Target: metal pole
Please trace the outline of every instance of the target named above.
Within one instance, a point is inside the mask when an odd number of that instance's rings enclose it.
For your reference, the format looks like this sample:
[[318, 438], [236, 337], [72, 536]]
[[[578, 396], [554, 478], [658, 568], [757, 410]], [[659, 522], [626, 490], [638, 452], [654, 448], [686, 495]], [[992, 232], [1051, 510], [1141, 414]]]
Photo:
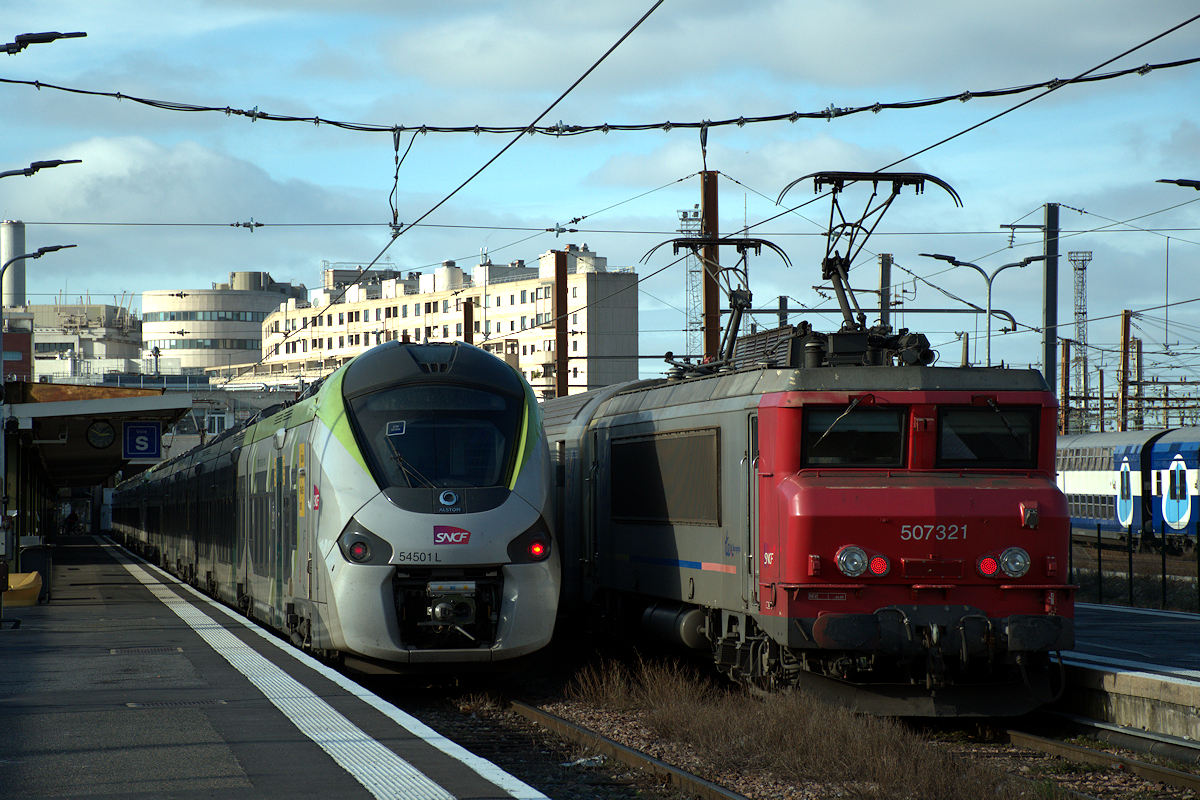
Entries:
[[1160, 539], [1159, 543], [1161, 554], [1161, 564], [1162, 568], [1161, 585], [1161, 607], [1164, 611], [1167, 606], [1167, 557], [1166, 534], [1166, 521], [1164, 519], [1160, 527]]
[[1062, 344], [1060, 388], [1060, 397], [1059, 401], [1060, 411], [1060, 417], [1059, 432], [1064, 435], [1070, 432], [1069, 417], [1069, 372], [1071, 340], [1065, 338], [1061, 340]]
[[[701, 248], [703, 299], [703, 323], [704, 357], [706, 361], [719, 359], [721, 334], [720, 325], [720, 303], [718, 277], [719, 265], [719, 248], [715, 245], [707, 245]], [[702, 171], [701, 236], [710, 239], [719, 237], [717, 172]]]
[[1121, 337], [1120, 370], [1118, 378], [1118, 395], [1117, 399], [1118, 413], [1117, 430], [1123, 432], [1128, 430], [1128, 402], [1130, 355], [1130, 330], [1131, 310], [1122, 310], [1121, 323]]
[[986, 366], [990, 367], [992, 365], [991, 354], [991, 326], [992, 304], [992, 281], [997, 273], [993, 272], [990, 276], [984, 273], [986, 284], [986, 313], [985, 317], [986, 321]]
[[1045, 207], [1044, 254], [1043, 362], [1044, 376], [1049, 389], [1054, 392], [1056, 385], [1058, 270], [1059, 208], [1057, 203], [1047, 203]]
[[880, 272], [880, 315], [881, 323], [885, 326], [890, 326], [890, 308], [891, 304], [890, 293], [890, 287], [892, 260], [892, 254], [888, 253], [879, 254]]
[[555, 319], [555, 397], [564, 397], [568, 395], [567, 310], [567, 286], [568, 264], [567, 253], [563, 251], [555, 251], [555, 278], [552, 308]]
[[1101, 523], [1097, 523], [1096, 528], [1097, 566], [1097, 604], [1103, 604], [1103, 590], [1102, 585], [1103, 581], [1102, 552]]

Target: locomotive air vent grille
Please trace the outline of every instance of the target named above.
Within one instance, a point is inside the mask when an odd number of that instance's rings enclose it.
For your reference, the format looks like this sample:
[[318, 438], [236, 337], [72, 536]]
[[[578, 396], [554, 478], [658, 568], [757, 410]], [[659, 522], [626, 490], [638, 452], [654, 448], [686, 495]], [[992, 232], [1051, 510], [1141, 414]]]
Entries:
[[448, 372], [450, 368], [449, 362], [422, 362], [418, 364], [424, 372], [432, 374], [438, 374]]

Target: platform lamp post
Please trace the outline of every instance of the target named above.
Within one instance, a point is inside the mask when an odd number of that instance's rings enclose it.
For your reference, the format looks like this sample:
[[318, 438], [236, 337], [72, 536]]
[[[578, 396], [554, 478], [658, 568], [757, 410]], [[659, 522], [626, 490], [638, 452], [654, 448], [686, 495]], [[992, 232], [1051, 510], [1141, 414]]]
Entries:
[[[6, 374], [4, 368], [3, 331], [4, 327], [3, 310], [3, 304], [0, 302], [0, 516], [7, 521], [8, 505], [7, 480], [6, 441], [5, 425], [7, 421], [4, 408], [6, 401], [3, 393]], [[48, 253], [77, 246], [73, 244], [40, 247], [35, 252], [18, 255], [7, 260], [0, 268], [0, 283], [2, 283], [4, 274], [10, 266], [16, 262], [28, 259], [37, 259]]]
[[1015, 267], [1024, 267], [1033, 262], [1045, 260], [1045, 255], [1030, 256], [1018, 262], [1014, 262], [1002, 265], [989, 273], [976, 264], [960, 260], [950, 255], [932, 253], [920, 253], [919, 255], [945, 261], [955, 266], [963, 266], [972, 268], [984, 277], [986, 284], [986, 365], [991, 367], [991, 327], [992, 305], [992, 285], [995, 278], [1001, 271]]
[[28, 33], [15, 36], [14, 41], [0, 46], [7, 54], [13, 55], [23, 50], [31, 44], [47, 43], [66, 38], [79, 38], [87, 36], [86, 32], [73, 32], [63, 33], [55, 31], [50, 32]]
[[22, 175], [29, 177], [41, 169], [51, 168], [66, 164], [82, 163], [82, 159], [77, 159], [61, 160], [57, 159], [53, 160], [37, 161], [33, 162], [27, 167], [19, 169], [0, 172], [0, 178]]

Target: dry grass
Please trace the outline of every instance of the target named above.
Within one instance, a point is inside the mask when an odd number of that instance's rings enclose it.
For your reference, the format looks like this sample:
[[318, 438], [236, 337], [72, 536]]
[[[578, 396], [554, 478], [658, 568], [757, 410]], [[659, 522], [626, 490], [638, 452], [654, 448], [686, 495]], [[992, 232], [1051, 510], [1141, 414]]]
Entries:
[[760, 698], [736, 689], [720, 689], [678, 664], [643, 662], [632, 668], [614, 662], [583, 668], [568, 691], [574, 699], [614, 711], [638, 711], [654, 735], [686, 744], [715, 773], [763, 772], [780, 781], [794, 784], [809, 782], [839, 786], [846, 797], [865, 798], [921, 798], [925, 800], [967, 800], [1066, 797], [1051, 786], [1018, 781], [999, 770], [955, 757], [889, 719], [857, 716], [798, 692]]

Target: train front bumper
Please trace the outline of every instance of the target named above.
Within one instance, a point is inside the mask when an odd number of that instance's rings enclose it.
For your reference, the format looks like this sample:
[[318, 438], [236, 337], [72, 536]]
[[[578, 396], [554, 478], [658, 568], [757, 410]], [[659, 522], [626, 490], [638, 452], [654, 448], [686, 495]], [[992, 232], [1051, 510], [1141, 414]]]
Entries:
[[[461, 577], [462, 570], [444, 571], [422, 570], [420, 575], [404, 578], [396, 567], [345, 565], [334, 590], [339, 626], [336, 649], [380, 661], [407, 664], [436, 663], [473, 663], [505, 660], [534, 652], [550, 642], [557, 612], [559, 572], [557, 558], [544, 563], [502, 565], [486, 569], [488, 577]], [[462, 607], [462, 617], [438, 618], [437, 605], [445, 603]]]
[[897, 605], [879, 609], [871, 614], [824, 614], [812, 620], [809, 646], [833, 651], [870, 652], [899, 656], [913, 655], [932, 649], [961, 654], [963, 660], [981, 656], [997, 657], [1009, 653], [1040, 653], [1071, 649], [1074, 645], [1074, 620], [1060, 615], [1034, 615], [1016, 614], [1000, 618], [990, 618], [978, 609], [968, 606], [945, 606]]

